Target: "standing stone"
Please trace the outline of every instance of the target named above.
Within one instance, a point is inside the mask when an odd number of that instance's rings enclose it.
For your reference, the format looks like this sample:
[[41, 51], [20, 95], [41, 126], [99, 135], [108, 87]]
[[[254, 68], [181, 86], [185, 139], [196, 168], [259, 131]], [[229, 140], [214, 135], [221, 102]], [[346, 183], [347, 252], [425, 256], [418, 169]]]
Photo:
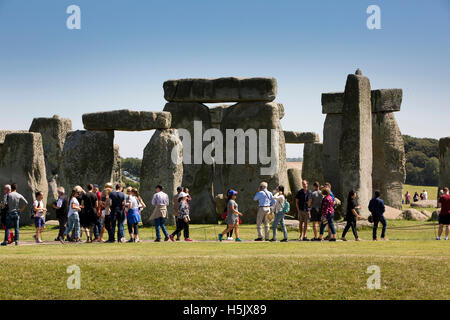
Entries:
[[287, 171], [289, 186], [291, 192], [287, 194], [286, 193], [288, 202], [289, 200], [291, 211], [290, 209], [290, 214], [294, 216], [297, 214], [296, 209], [296, 205], [295, 198], [296, 194], [302, 187], [302, 170], [298, 168], [289, 168]]
[[340, 141], [340, 165], [341, 191], [344, 195], [343, 200], [343, 206], [346, 207], [346, 199], [345, 195], [352, 189], [358, 193], [358, 201], [361, 206], [360, 213], [363, 217], [368, 217], [369, 213], [367, 206], [371, 198], [372, 190], [372, 122], [370, 80], [362, 75], [348, 75], [344, 96], [343, 114], [342, 129], [342, 133]]
[[399, 209], [402, 209], [402, 194], [403, 186], [406, 176], [406, 161], [403, 138], [399, 128], [395, 119], [394, 113], [389, 112], [385, 113], [372, 113], [372, 139], [373, 161], [372, 183], [373, 189], [381, 191], [381, 197], [388, 206]]
[[173, 223], [172, 214], [172, 204], [173, 195], [176, 194], [176, 188], [182, 184], [183, 173], [182, 154], [182, 144], [176, 129], [166, 129], [162, 130], [156, 130], [144, 151], [143, 159], [141, 169], [141, 184], [140, 188], [143, 199], [147, 206], [142, 215], [142, 219], [143, 223], [150, 223], [149, 219], [155, 207], [151, 205], [152, 198], [155, 193], [155, 185], [162, 185], [165, 193], [167, 193], [170, 201], [168, 222]]
[[[234, 139], [234, 148], [228, 149], [225, 145], [224, 160], [229, 152], [233, 151], [234, 155], [234, 159], [233, 164], [225, 163], [223, 166], [223, 173], [224, 189], [232, 188], [239, 192], [238, 201], [240, 211], [244, 213], [242, 221], [246, 223], [255, 223], [258, 205], [253, 199], [256, 192], [261, 181], [266, 181], [269, 185], [269, 189], [273, 190], [279, 185], [283, 185], [287, 194], [290, 192], [287, 178], [286, 155], [284, 135], [280, 122], [279, 109], [277, 103], [239, 103], [226, 109], [222, 123], [222, 132], [226, 133], [227, 129], [235, 130], [240, 129], [247, 133], [255, 129], [256, 141], [249, 142], [250, 138], [246, 138], [245, 146], [242, 150], [237, 148], [236, 139]], [[269, 165], [261, 163], [258, 153], [251, 155], [257, 159], [252, 165], [249, 160], [249, 151], [250, 145], [255, 148], [263, 139], [260, 129], [267, 131], [267, 142], [268, 150], [265, 154], [272, 157], [272, 162], [273, 170], [270, 172], [261, 172], [261, 169], [269, 167]], [[245, 154], [245, 164], [237, 164], [237, 154]], [[273, 139], [271, 129], [275, 129]]]
[[72, 123], [70, 119], [60, 118], [57, 114], [51, 118], [34, 118], [30, 128], [29, 132], [37, 132], [42, 135], [42, 139], [45, 161], [49, 193], [48, 192], [47, 205], [48, 213], [51, 214], [51, 218], [55, 218], [54, 214], [54, 210], [52, 206], [55, 201], [57, 201], [58, 195], [57, 193], [58, 177], [60, 166], [62, 153], [67, 133], [72, 130]]
[[37, 133], [9, 133], [5, 138], [0, 157], [0, 185], [16, 183], [18, 186], [18, 192], [22, 194], [27, 200], [29, 204], [24, 213], [20, 215], [20, 224], [31, 224], [32, 221], [30, 215], [32, 205], [35, 198], [35, 192], [40, 191], [44, 193], [44, 199], [47, 199], [48, 189], [48, 185], [46, 177], [44, 154], [41, 134]]
[[323, 134], [323, 173], [324, 179], [321, 183], [330, 182], [332, 185], [332, 191], [338, 198], [342, 199], [340, 169], [339, 161], [340, 153], [340, 142], [342, 131], [342, 114], [327, 114], [324, 125]]
[[449, 187], [450, 189], [450, 137], [444, 137], [446, 138], [441, 138], [439, 141], [439, 149], [440, 155], [439, 162], [440, 160], [439, 182], [439, 190], [443, 189], [445, 187]]
[[117, 173], [118, 157], [118, 149], [114, 145], [114, 131], [87, 131], [80, 130], [69, 132], [67, 135], [65, 144], [63, 150], [60, 171], [61, 184], [65, 187], [67, 193], [71, 191], [75, 185], [79, 185], [84, 188], [89, 184], [98, 184], [100, 187], [109, 182], [115, 183], [120, 181], [115, 180], [121, 173]]
[[306, 143], [304, 146], [303, 156], [302, 175], [302, 179], [309, 181], [309, 187], [312, 189], [314, 181], [317, 181], [322, 184], [324, 184], [323, 171], [323, 143]]
[[[177, 103], [173, 102], [165, 104], [164, 111], [170, 112], [172, 116], [172, 127], [178, 129], [184, 129], [190, 133], [191, 141], [184, 141], [182, 131], [178, 131], [183, 145], [183, 174], [182, 187], [188, 187], [192, 198], [190, 205], [191, 211], [191, 219], [192, 223], [214, 223], [218, 221], [215, 212], [215, 204], [213, 196], [213, 185], [214, 169], [212, 164], [203, 163], [203, 150], [209, 143], [203, 141], [203, 134], [206, 130], [211, 128], [211, 116], [208, 107], [200, 103]], [[199, 125], [199, 135], [195, 135], [194, 121]], [[185, 159], [188, 154], [190, 155], [190, 163]], [[199, 158], [195, 161], [196, 154]]]

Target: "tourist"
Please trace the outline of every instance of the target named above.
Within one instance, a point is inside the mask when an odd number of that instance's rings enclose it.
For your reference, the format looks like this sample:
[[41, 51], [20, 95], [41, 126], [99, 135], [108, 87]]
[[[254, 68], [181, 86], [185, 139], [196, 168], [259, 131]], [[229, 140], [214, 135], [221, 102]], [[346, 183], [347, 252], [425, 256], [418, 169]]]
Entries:
[[97, 210], [98, 206], [97, 197], [96, 193], [94, 193], [94, 187], [92, 183], [87, 186], [88, 191], [83, 194], [82, 201], [83, 205], [83, 209], [80, 214], [80, 225], [85, 231], [87, 238], [86, 242], [89, 243], [93, 241], [93, 236], [94, 226], [97, 220]]
[[118, 228], [117, 235], [117, 239], [119, 243], [125, 243], [124, 232], [124, 216], [125, 218], [124, 212], [125, 202], [126, 198], [124, 193], [122, 192], [123, 188], [120, 183], [115, 186], [115, 191], [110, 192], [109, 197], [111, 201], [110, 210], [111, 208], [110, 216], [111, 228], [110, 226], [108, 243], [115, 243], [115, 237], [116, 223]]
[[188, 187], [184, 187], [183, 190], [183, 192], [187, 194], [187, 203], [190, 207], [190, 204], [192, 200], [191, 195], [190, 195]]
[[414, 202], [418, 202], [420, 197], [419, 196], [418, 192], [415, 192], [413, 199]]
[[276, 192], [273, 196], [276, 202], [274, 210], [275, 216], [273, 223], [272, 222], [273, 238], [269, 241], [273, 242], [277, 241], [277, 229], [279, 223], [283, 232], [284, 238], [280, 242], [288, 242], [288, 235], [284, 219], [286, 213], [288, 213], [290, 208], [289, 204], [284, 194], [284, 186], [278, 186]]
[[169, 237], [172, 242], [174, 242], [174, 235], [178, 234], [182, 230], [184, 231], [184, 235], [185, 241], [189, 242], [193, 242], [192, 241], [189, 237], [189, 228], [190, 214], [189, 207], [187, 202], [188, 194], [182, 191], [179, 195], [179, 206], [177, 218], [179, 222], [176, 229]]
[[167, 207], [169, 204], [169, 198], [167, 194], [163, 192], [163, 187], [160, 185], [156, 185], [156, 192], [152, 199], [152, 203], [155, 207], [151, 216], [149, 220], [154, 220], [155, 225], [156, 237], [155, 242], [161, 242], [161, 236], [160, 229], [162, 230], [165, 236], [164, 242], [169, 240], [169, 235], [166, 229], [165, 224], [166, 220], [168, 216]]
[[449, 233], [450, 217], [450, 196], [449, 189], [450, 188], [446, 187], [443, 190], [443, 195], [439, 197], [438, 203], [438, 207], [442, 208], [441, 209], [439, 216], [439, 226], [437, 240], [441, 240], [441, 236], [443, 231], [444, 225], [445, 227], [445, 240], [448, 240]]
[[345, 220], [347, 223], [342, 234], [342, 236], [341, 240], [346, 241], [345, 237], [349, 229], [351, 228], [356, 241], [360, 241], [357, 231], [357, 219], [361, 218], [357, 212], [357, 210], [361, 208], [361, 207], [357, 205], [357, 203], [356, 199], [357, 195], [356, 191], [352, 190], [351, 190], [348, 195], [347, 202], [347, 207], [345, 216]]
[[258, 201], [259, 206], [256, 223], [257, 223], [257, 228], [258, 238], [255, 239], [255, 241], [263, 241], [262, 229], [262, 225], [264, 224], [265, 236], [265, 241], [269, 241], [270, 233], [268, 217], [271, 211], [271, 207], [276, 203], [271, 192], [267, 190], [268, 186], [267, 182], [261, 182], [258, 191], [254, 197], [254, 201]]
[[227, 225], [227, 227], [222, 233], [218, 235], [220, 241], [222, 241], [223, 235], [228, 234], [233, 229], [236, 237], [235, 242], [242, 242], [239, 236], [239, 217], [242, 216], [242, 213], [238, 211], [238, 205], [236, 202], [237, 195], [238, 193], [232, 189], [227, 192], [227, 217], [225, 221]]
[[111, 183], [106, 183], [101, 195], [102, 208], [101, 217], [102, 217], [103, 225], [102, 229], [100, 233], [100, 238], [99, 242], [105, 242], [103, 238], [105, 230], [110, 234], [111, 226], [111, 221], [110, 217], [111, 209], [110, 210], [111, 204], [111, 200], [108, 195], [112, 192], [113, 186]]
[[321, 220], [322, 213], [321, 210], [323, 198], [323, 196], [320, 190], [320, 186], [319, 182], [315, 181], [313, 185], [314, 190], [312, 191], [311, 196], [311, 210], [310, 212], [311, 220], [313, 227], [314, 239], [313, 237], [312, 241], [318, 241], [319, 239], [319, 231]]
[[407, 192], [406, 190], [405, 197], [405, 204], [407, 204], [407, 205], [411, 203], [411, 195], [408, 190]]
[[376, 241], [378, 240], [377, 235], [377, 231], [378, 225], [381, 221], [382, 227], [381, 240], [387, 240], [385, 236], [386, 234], [387, 223], [385, 217], [384, 218], [385, 206], [383, 200], [380, 199], [381, 194], [380, 191], [375, 191], [375, 193], [374, 198], [370, 200], [369, 205], [369, 210], [372, 214], [373, 220], [373, 240]]
[[297, 193], [295, 198], [296, 200], [296, 206], [298, 214], [299, 224], [299, 229], [300, 233], [299, 240], [308, 241], [308, 239], [306, 235], [311, 205], [312, 202], [311, 195], [312, 194], [310, 190], [308, 190], [308, 181], [303, 179], [302, 184], [302, 188]]
[[424, 196], [423, 193], [420, 193], [420, 200], [424, 200]]
[[[7, 199], [7, 195], [11, 192], [11, 186], [9, 185], [5, 185], [4, 188], [4, 195], [3, 199], [0, 203], [1, 213], [0, 211], [1, 217], [1, 226], [4, 231], [6, 228], [6, 219], [8, 211]], [[14, 235], [11, 229], [10, 228], [8, 240], [8, 244], [12, 243], [14, 239]]]
[[325, 227], [327, 224], [331, 231], [331, 235], [328, 241], [336, 241], [336, 231], [334, 225], [334, 204], [335, 202], [331, 196], [329, 188], [323, 188], [322, 191], [323, 198], [321, 210], [322, 214], [319, 239], [321, 241], [323, 241], [323, 236]]
[[94, 233], [94, 242], [103, 242], [101, 238], [102, 238], [103, 223], [102, 212], [103, 209], [102, 204], [102, 194], [99, 189], [99, 186], [96, 184], [93, 185], [94, 188], [93, 193], [96, 195], [97, 199], [97, 207], [95, 208], [96, 216], [94, 220], [93, 235]]
[[426, 190], [424, 189], [422, 194], [423, 196], [423, 200], [428, 200], [428, 194]]
[[[7, 194], [5, 206], [6, 204], [8, 207], [8, 212], [6, 218], [6, 224], [4, 242], [1, 243], [2, 246], [7, 246], [10, 233], [9, 232], [11, 228], [15, 228], [14, 235], [15, 245], [19, 245], [19, 214], [25, 210], [28, 204], [27, 200], [23, 196], [17, 192], [17, 186], [15, 183], [11, 185], [11, 192]], [[21, 206], [19, 205], [24, 204]]]
[[34, 238], [36, 243], [42, 243], [41, 234], [44, 231], [45, 227], [45, 217], [47, 210], [44, 205], [43, 199], [44, 197], [42, 192], [39, 191], [35, 193], [36, 200], [33, 203], [33, 208], [32, 208], [35, 227], [36, 229], [36, 234], [32, 237]]
[[[178, 227], [178, 223], [179, 223], [177, 218], [178, 214], [179, 205], [179, 201], [178, 201], [180, 193], [184, 190], [183, 189], [180, 185], [178, 188], [177, 186], [177, 192], [173, 197], [173, 207], [172, 214], [175, 221], [176, 227], [177, 229]], [[181, 232], [179, 232], [176, 236], [176, 241], [180, 241]]]
[[[81, 191], [76, 187], [72, 190], [69, 202], [68, 219], [68, 224], [67, 228], [64, 233], [65, 237], [73, 230], [75, 235], [70, 239], [71, 241], [80, 242], [80, 221], [79, 214], [83, 207], [80, 203], [78, 199]], [[60, 240], [63, 244], [64, 242], [61, 237]]]
[[65, 240], [64, 239], [64, 233], [66, 229], [66, 225], [68, 217], [67, 218], [69, 208], [68, 199], [66, 195], [65, 194], [65, 190], [62, 186], [57, 189], [58, 197], [57, 202], [53, 204], [53, 208], [56, 209], [56, 217], [59, 223], [59, 231], [58, 235], [55, 239], [55, 241]]
[[144, 204], [141, 198], [137, 189], [133, 188], [131, 191], [131, 195], [127, 197], [126, 207], [128, 208], [127, 221], [128, 230], [130, 235], [130, 238], [128, 242], [140, 242], [139, 235], [139, 226], [138, 226], [141, 221], [140, 208], [144, 206]]

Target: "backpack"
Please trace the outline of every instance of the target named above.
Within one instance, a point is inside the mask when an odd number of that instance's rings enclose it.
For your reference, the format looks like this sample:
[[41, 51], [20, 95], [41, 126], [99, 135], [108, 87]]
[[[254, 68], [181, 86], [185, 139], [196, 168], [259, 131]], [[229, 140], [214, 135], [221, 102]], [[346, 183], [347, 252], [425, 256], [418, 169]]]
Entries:
[[290, 209], [290, 205], [288, 201], [287, 200], [286, 198], [285, 203], [283, 207], [282, 212], [285, 214], [289, 213]]

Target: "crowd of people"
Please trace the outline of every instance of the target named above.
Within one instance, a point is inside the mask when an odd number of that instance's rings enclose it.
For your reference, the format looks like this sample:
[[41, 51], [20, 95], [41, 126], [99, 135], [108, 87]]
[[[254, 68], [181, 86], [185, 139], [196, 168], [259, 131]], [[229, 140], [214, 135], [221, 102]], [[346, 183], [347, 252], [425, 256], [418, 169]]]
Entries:
[[[81, 186], [75, 186], [68, 196], [63, 187], [58, 187], [58, 200], [53, 204], [59, 224], [59, 231], [55, 241], [65, 242], [81, 242], [82, 234], [86, 235], [86, 242], [116, 242], [116, 227], [117, 229], [117, 242], [140, 242], [139, 229], [141, 222], [141, 211], [147, 207], [137, 189], [129, 187], [123, 190], [123, 185], [107, 183], [101, 191], [96, 184], [88, 184], [85, 191]], [[310, 241], [336, 241], [337, 234], [334, 222], [335, 210], [341, 203], [333, 194], [330, 182], [323, 185], [316, 181], [310, 191], [308, 181], [302, 180], [302, 188], [295, 194], [295, 204], [299, 222], [299, 241], [309, 241], [307, 235], [308, 225], [311, 221], [314, 237]], [[172, 235], [168, 233], [165, 223], [169, 217], [170, 200], [161, 185], [157, 185], [151, 203], [155, 207], [149, 219], [155, 223], [156, 242], [162, 241], [161, 230], [164, 236], [164, 241], [180, 241], [182, 230], [185, 241], [190, 242], [189, 227], [191, 213], [190, 206], [191, 198], [188, 188], [178, 187], [172, 201], [171, 213], [176, 222], [176, 228]], [[253, 241], [277, 241], [277, 231], [279, 224], [283, 234], [282, 242], [288, 242], [288, 234], [284, 218], [290, 211], [290, 205], [286, 197], [284, 186], [278, 186], [273, 194], [269, 189], [267, 182], [261, 182], [253, 200], [259, 205], [256, 218], [257, 238]], [[12, 243], [19, 244], [19, 228], [20, 214], [24, 212], [28, 205], [27, 200], [18, 192], [16, 184], [4, 186], [4, 196], [1, 202], [1, 223], [5, 231], [3, 246]], [[225, 236], [227, 240], [233, 240], [233, 233], [237, 242], [241, 242], [239, 227], [243, 213], [239, 211], [237, 190], [229, 189], [226, 194], [226, 204], [222, 217], [227, 227], [218, 236], [219, 241], [223, 241]], [[359, 212], [361, 206], [357, 200], [357, 192], [351, 189], [348, 193], [344, 218], [346, 224], [340, 239], [344, 241], [350, 228], [356, 241], [360, 240], [357, 229], [357, 220], [361, 219]], [[382, 224], [381, 240], [387, 240], [386, 235], [387, 223], [384, 216], [385, 206], [379, 191], [375, 191], [374, 196], [367, 205], [370, 212], [369, 221], [373, 223], [373, 240], [378, 240], [378, 225]], [[45, 228], [47, 210], [44, 204], [44, 193], [37, 192], [30, 213], [35, 225], [34, 241], [42, 243], [42, 234]], [[445, 226], [445, 240], [448, 240], [450, 220], [450, 197], [449, 190], [446, 186], [438, 200], [438, 204], [441, 208], [437, 241], [440, 240]], [[129, 240], [125, 240], [125, 220], [128, 228]], [[108, 239], [103, 239], [106, 231]], [[325, 229], [329, 234], [324, 237]], [[272, 237], [269, 235], [272, 228]]]

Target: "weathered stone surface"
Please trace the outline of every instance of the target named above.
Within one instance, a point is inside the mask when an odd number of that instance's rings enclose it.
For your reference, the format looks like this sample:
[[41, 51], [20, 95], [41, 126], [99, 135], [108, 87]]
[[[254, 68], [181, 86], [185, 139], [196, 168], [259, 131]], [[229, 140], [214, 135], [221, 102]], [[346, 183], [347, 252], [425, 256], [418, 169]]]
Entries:
[[117, 173], [118, 153], [117, 147], [114, 146], [114, 131], [85, 131], [79, 130], [70, 132], [67, 135], [65, 144], [63, 150], [60, 171], [60, 179], [61, 183], [68, 192], [73, 189], [74, 186], [79, 185], [83, 187], [90, 183], [102, 186], [106, 183], [110, 182], [115, 183], [115, 180], [119, 174]]
[[295, 194], [302, 188], [302, 170], [301, 170], [297, 168], [291, 168], [287, 170], [289, 185], [289, 186], [292, 193]]
[[[52, 206], [58, 197], [57, 191], [58, 177], [60, 166], [62, 153], [67, 133], [72, 130], [72, 123], [70, 119], [60, 118], [57, 114], [51, 118], [34, 118], [29, 130], [31, 132], [41, 133], [43, 146], [46, 168], [47, 179], [49, 186], [49, 190], [47, 202], [47, 207], [50, 213], [55, 214]], [[53, 214], [50, 218], [56, 217]]]
[[408, 220], [424, 221], [428, 220], [428, 217], [419, 211], [415, 209], [408, 209], [404, 211], [403, 210], [402, 216], [403, 214], [403, 219]]
[[342, 128], [342, 133], [340, 141], [340, 156], [339, 160], [340, 168], [341, 190], [343, 194], [343, 207], [346, 208], [346, 199], [345, 195], [352, 189], [358, 193], [358, 201], [361, 206], [360, 215], [367, 218], [370, 214], [367, 207], [372, 195], [372, 129], [371, 96], [369, 79], [361, 75], [357, 75], [349, 74], [347, 80], [344, 97], [343, 115]]
[[381, 198], [384, 200], [385, 204], [398, 209], [402, 209], [402, 194], [403, 186], [406, 176], [406, 161], [403, 138], [396, 121], [394, 113], [376, 113], [372, 115], [372, 139], [373, 161], [372, 183], [373, 189], [381, 191]]
[[342, 114], [327, 114], [326, 117], [323, 130], [323, 169], [324, 181], [320, 181], [321, 183], [330, 182], [332, 186], [332, 190], [335, 196], [342, 198], [340, 172], [339, 168], [340, 146], [340, 142], [342, 131]]
[[35, 197], [35, 192], [40, 191], [44, 193], [44, 199], [47, 199], [48, 189], [41, 133], [10, 133], [5, 137], [0, 158], [0, 185], [15, 183], [18, 185], [18, 192], [22, 194], [27, 200], [29, 204], [24, 213], [20, 215], [21, 224], [29, 224], [32, 222], [29, 214]]
[[322, 113], [325, 114], [340, 114], [342, 113], [342, 109], [344, 102], [344, 92], [333, 92], [331, 93], [323, 93], [321, 98], [322, 108]]
[[386, 205], [385, 207], [385, 211], [384, 216], [386, 219], [394, 220], [399, 219], [403, 219], [402, 210], [397, 209]]
[[438, 221], [439, 217], [439, 216], [441, 209], [438, 209], [434, 211], [431, 216], [431, 221]]
[[320, 141], [319, 136], [319, 134], [314, 132], [302, 132], [288, 131], [284, 131], [284, 133], [285, 143], [290, 144], [298, 144], [313, 143], [318, 142]]
[[[372, 111], [373, 113], [384, 112], [395, 112], [400, 111], [401, 104], [402, 100], [402, 89], [379, 89], [371, 91], [371, 97]], [[344, 92], [334, 92], [330, 93], [322, 93], [322, 114], [338, 114], [342, 113], [344, 100]]]
[[416, 208], [432, 208], [436, 207], [437, 201], [435, 200], [420, 200], [416, 202], [411, 202], [411, 207]]
[[216, 214], [219, 220], [220, 220], [223, 212], [224, 212], [226, 205], [226, 196], [225, 198], [223, 194], [217, 194], [214, 199], [215, 200], [216, 208]]
[[[198, 103], [177, 103], [173, 102], [165, 104], [164, 111], [171, 112], [172, 118], [172, 127], [178, 129], [185, 129], [190, 135], [190, 139], [185, 140], [183, 134], [183, 130], [179, 130], [179, 134], [183, 145], [183, 179], [182, 183], [183, 187], [188, 187], [192, 198], [190, 205], [191, 209], [191, 221], [194, 223], [214, 223], [218, 221], [215, 212], [215, 204], [213, 196], [213, 179], [214, 173], [212, 164], [203, 163], [203, 159], [194, 159], [195, 154], [202, 156], [204, 148], [210, 143], [202, 141], [202, 133], [211, 128], [211, 117], [209, 109], [205, 105]], [[199, 126], [196, 131], [194, 126], [196, 121]], [[190, 154], [190, 161], [185, 158]], [[197, 152], [193, 151], [197, 148]]]
[[[222, 133], [227, 129], [241, 129], [245, 132], [250, 133], [247, 129], [256, 130], [255, 135], [260, 143], [265, 140], [258, 129], [265, 129], [268, 149], [264, 154], [271, 158], [272, 164], [272, 170], [269, 172], [262, 172], [261, 169], [270, 167], [270, 165], [261, 163], [260, 156], [254, 163], [256, 164], [250, 164], [249, 157], [249, 146], [256, 146], [257, 142], [254, 141], [249, 143], [247, 138], [244, 149], [237, 149], [236, 143], [233, 149], [235, 164], [223, 164], [223, 173], [224, 189], [233, 188], [239, 192], [238, 198], [239, 208], [244, 214], [241, 221], [254, 223], [255, 222], [258, 205], [253, 199], [254, 195], [257, 191], [261, 181], [266, 181], [269, 185], [269, 189], [273, 190], [279, 185], [284, 185], [286, 194], [290, 193], [287, 177], [286, 156], [284, 134], [280, 123], [279, 108], [276, 103], [261, 103], [239, 103], [226, 109], [222, 123]], [[237, 164], [237, 154], [245, 155], [245, 164]], [[225, 159], [232, 148], [224, 152]]]
[[0, 144], [3, 144], [5, 140], [7, 134], [14, 133], [26, 133], [29, 131], [23, 130], [0, 130]]
[[[165, 193], [167, 193], [171, 202], [174, 194], [176, 194], [176, 188], [182, 184], [183, 172], [182, 156], [183, 152], [182, 148], [182, 144], [176, 129], [166, 129], [162, 130], [156, 130], [145, 149], [141, 169], [141, 194], [145, 203], [147, 204], [147, 208], [142, 213], [142, 222], [149, 223], [149, 219], [154, 209], [154, 205], [151, 205], [151, 200], [155, 192], [155, 185], [162, 185]], [[169, 217], [168, 221], [172, 223], [175, 221]], [[171, 203], [170, 206], [174, 205]]]
[[279, 114], [280, 120], [284, 118], [285, 114], [285, 112], [284, 105], [280, 103], [277, 103], [277, 104], [279, 108]]
[[323, 143], [306, 143], [304, 146], [303, 157], [302, 176], [303, 180], [307, 180], [311, 188], [314, 182], [317, 181], [322, 184], [324, 183], [323, 170]]
[[167, 112], [134, 111], [125, 109], [121, 110], [82, 114], [83, 122], [85, 130], [108, 131], [114, 130], [123, 131], [141, 131], [159, 129], [167, 129], [171, 127], [171, 115]]
[[402, 89], [380, 89], [376, 90], [372, 90], [371, 93], [372, 112], [376, 113], [377, 112], [393, 112], [400, 111], [402, 100]]
[[240, 78], [230, 77], [228, 78], [206, 79], [189, 79], [169, 80], [165, 82], [163, 86], [165, 99], [170, 102], [196, 102], [207, 103], [230, 102], [271, 101], [275, 99], [277, 92], [277, 81], [273, 78]]
[[439, 148], [440, 156], [439, 160], [440, 164], [439, 179], [439, 190], [443, 189], [445, 187], [449, 187], [450, 189], [450, 137], [444, 137], [446, 138], [441, 138], [439, 141]]

